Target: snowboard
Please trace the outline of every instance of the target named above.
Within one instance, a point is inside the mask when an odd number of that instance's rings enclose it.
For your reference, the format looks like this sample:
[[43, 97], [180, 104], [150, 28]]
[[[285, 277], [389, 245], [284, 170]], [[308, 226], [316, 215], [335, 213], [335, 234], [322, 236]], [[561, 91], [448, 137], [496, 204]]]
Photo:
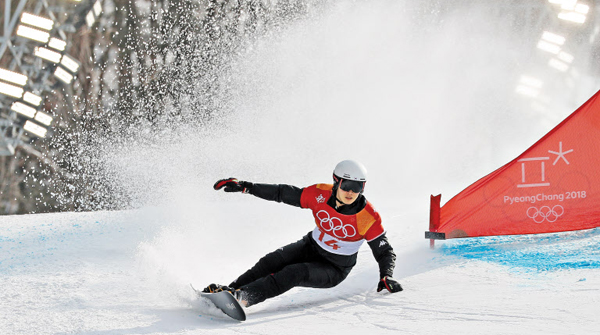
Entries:
[[246, 321], [246, 316], [245, 312], [243, 308], [240, 304], [230, 292], [225, 291], [214, 293], [206, 293], [196, 290], [190, 283], [190, 285], [199, 297], [208, 299], [219, 309], [224, 313], [235, 320], [242, 321]]

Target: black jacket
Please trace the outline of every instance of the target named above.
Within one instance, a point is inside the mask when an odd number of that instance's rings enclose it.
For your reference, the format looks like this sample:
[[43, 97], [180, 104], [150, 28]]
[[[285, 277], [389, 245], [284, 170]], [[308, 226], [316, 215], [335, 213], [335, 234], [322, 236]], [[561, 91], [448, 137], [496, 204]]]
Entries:
[[[301, 197], [303, 189], [291, 185], [281, 184], [254, 184], [246, 182], [249, 193], [265, 200], [281, 202], [297, 207], [301, 207]], [[385, 233], [368, 243], [379, 266], [380, 274], [380, 278], [387, 276], [392, 277], [395, 264], [396, 256]], [[365, 197], [361, 194], [356, 201], [349, 205], [343, 205], [336, 208], [336, 204], [335, 191], [326, 203], [341, 214], [348, 215], [356, 214], [366, 207], [367, 201]], [[334, 254], [328, 252], [320, 248], [316, 248], [322, 251], [322, 256], [331, 262], [341, 267], [352, 267], [356, 264], [357, 254], [347, 256]], [[310, 240], [316, 244], [309, 232]]]

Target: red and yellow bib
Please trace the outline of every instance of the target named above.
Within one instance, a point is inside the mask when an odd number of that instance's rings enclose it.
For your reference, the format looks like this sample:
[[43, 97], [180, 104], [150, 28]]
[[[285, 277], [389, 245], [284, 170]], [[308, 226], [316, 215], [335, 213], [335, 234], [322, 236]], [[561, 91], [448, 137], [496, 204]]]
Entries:
[[318, 184], [304, 188], [301, 198], [301, 204], [302, 208], [310, 208], [315, 219], [316, 227], [312, 233], [313, 239], [317, 242], [320, 247], [329, 252], [342, 255], [350, 255], [354, 254], [358, 251], [364, 240], [371, 241], [385, 232], [381, 223], [381, 217], [368, 201], [364, 209], [356, 214], [350, 215], [344, 215], [339, 213], [333, 208], [326, 203], [332, 194], [333, 185], [329, 184]]

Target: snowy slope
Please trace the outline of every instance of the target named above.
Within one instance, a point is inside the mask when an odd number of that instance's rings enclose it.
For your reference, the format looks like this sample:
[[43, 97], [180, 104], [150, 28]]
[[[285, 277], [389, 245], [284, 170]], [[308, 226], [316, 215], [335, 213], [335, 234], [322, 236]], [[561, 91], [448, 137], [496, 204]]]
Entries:
[[[546, 236], [553, 248], [533, 250], [531, 238], [480, 239], [456, 242], [448, 241], [432, 252], [416, 227], [399, 227], [389, 234], [398, 254], [396, 275], [406, 290], [396, 295], [376, 293], [377, 267], [367, 247], [361, 249], [359, 263], [345, 282], [332, 290], [297, 289], [247, 310], [248, 322], [237, 323], [217, 314], [207, 305], [194, 300], [188, 284], [201, 286], [213, 281], [227, 283], [255, 262], [263, 253], [295, 239], [310, 228], [311, 223], [300, 215], [288, 217], [287, 223], [298, 228], [277, 229], [281, 221], [250, 220], [246, 227], [237, 224], [245, 216], [262, 217], [261, 209], [252, 209], [259, 198], [230, 203], [212, 203], [213, 215], [220, 223], [220, 231], [236, 233], [215, 238], [203, 224], [169, 225], [168, 208], [155, 208], [136, 211], [15, 216], [2, 219], [0, 230], [0, 334], [256, 334], [359, 333], [370, 331], [380, 334], [593, 334], [600, 325], [597, 314], [600, 286], [598, 246], [600, 242], [600, 233], [595, 231]], [[520, 261], [535, 252], [542, 263], [544, 254], [552, 259], [543, 270]], [[269, 213], [277, 220], [290, 215], [286, 206], [270, 208]], [[560, 260], [575, 256], [589, 264], [562, 266]], [[260, 232], [271, 229], [270, 237], [258, 243]], [[465, 254], [453, 249], [455, 244], [460, 244]], [[245, 210], [226, 214], [231, 207]]]
[[[184, 125], [155, 139], [145, 134], [129, 147], [103, 142], [104, 169], [121, 195], [136, 201], [138, 211], [48, 214], [0, 217], [0, 334], [326, 334], [593, 334], [600, 328], [597, 316], [600, 287], [600, 234], [597, 230], [535, 237], [512, 237], [440, 242], [433, 252], [422, 235], [428, 226], [429, 195], [443, 193], [443, 202], [474, 181], [517, 156], [599, 89], [577, 81], [578, 100], [550, 96], [546, 113], [533, 112], [512, 93], [520, 75], [529, 69], [533, 47], [521, 39], [522, 30], [511, 28], [487, 6], [468, 8], [460, 7], [442, 19], [434, 9], [406, 7], [406, 1], [388, 1], [340, 1], [319, 16], [264, 37], [235, 63], [224, 80], [236, 94], [228, 100], [237, 112], [223, 115], [207, 129], [189, 129]], [[365, 194], [381, 214], [398, 257], [395, 275], [406, 291], [393, 295], [375, 292], [378, 276], [377, 266], [366, 244], [360, 251], [359, 262], [346, 281], [331, 290], [297, 289], [248, 309], [248, 321], [240, 324], [214, 315], [212, 308], [193, 299], [189, 284], [200, 288], [212, 282], [229, 283], [266, 253], [300, 238], [315, 225], [308, 211], [239, 194], [216, 193], [211, 186], [219, 178], [234, 176], [244, 180], [301, 186], [330, 181], [333, 166], [342, 159], [362, 160], [370, 172]]]

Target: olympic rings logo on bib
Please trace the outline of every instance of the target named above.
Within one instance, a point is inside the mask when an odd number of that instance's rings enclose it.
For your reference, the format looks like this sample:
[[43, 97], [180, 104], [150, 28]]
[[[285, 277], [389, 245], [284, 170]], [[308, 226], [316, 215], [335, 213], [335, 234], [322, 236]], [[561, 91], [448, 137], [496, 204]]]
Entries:
[[329, 213], [325, 210], [321, 210], [315, 214], [316, 217], [319, 221], [320, 226], [325, 232], [333, 234], [337, 238], [342, 239], [352, 237], [356, 235], [356, 229], [352, 225], [348, 224], [343, 224], [342, 220], [336, 217], [330, 217]]

